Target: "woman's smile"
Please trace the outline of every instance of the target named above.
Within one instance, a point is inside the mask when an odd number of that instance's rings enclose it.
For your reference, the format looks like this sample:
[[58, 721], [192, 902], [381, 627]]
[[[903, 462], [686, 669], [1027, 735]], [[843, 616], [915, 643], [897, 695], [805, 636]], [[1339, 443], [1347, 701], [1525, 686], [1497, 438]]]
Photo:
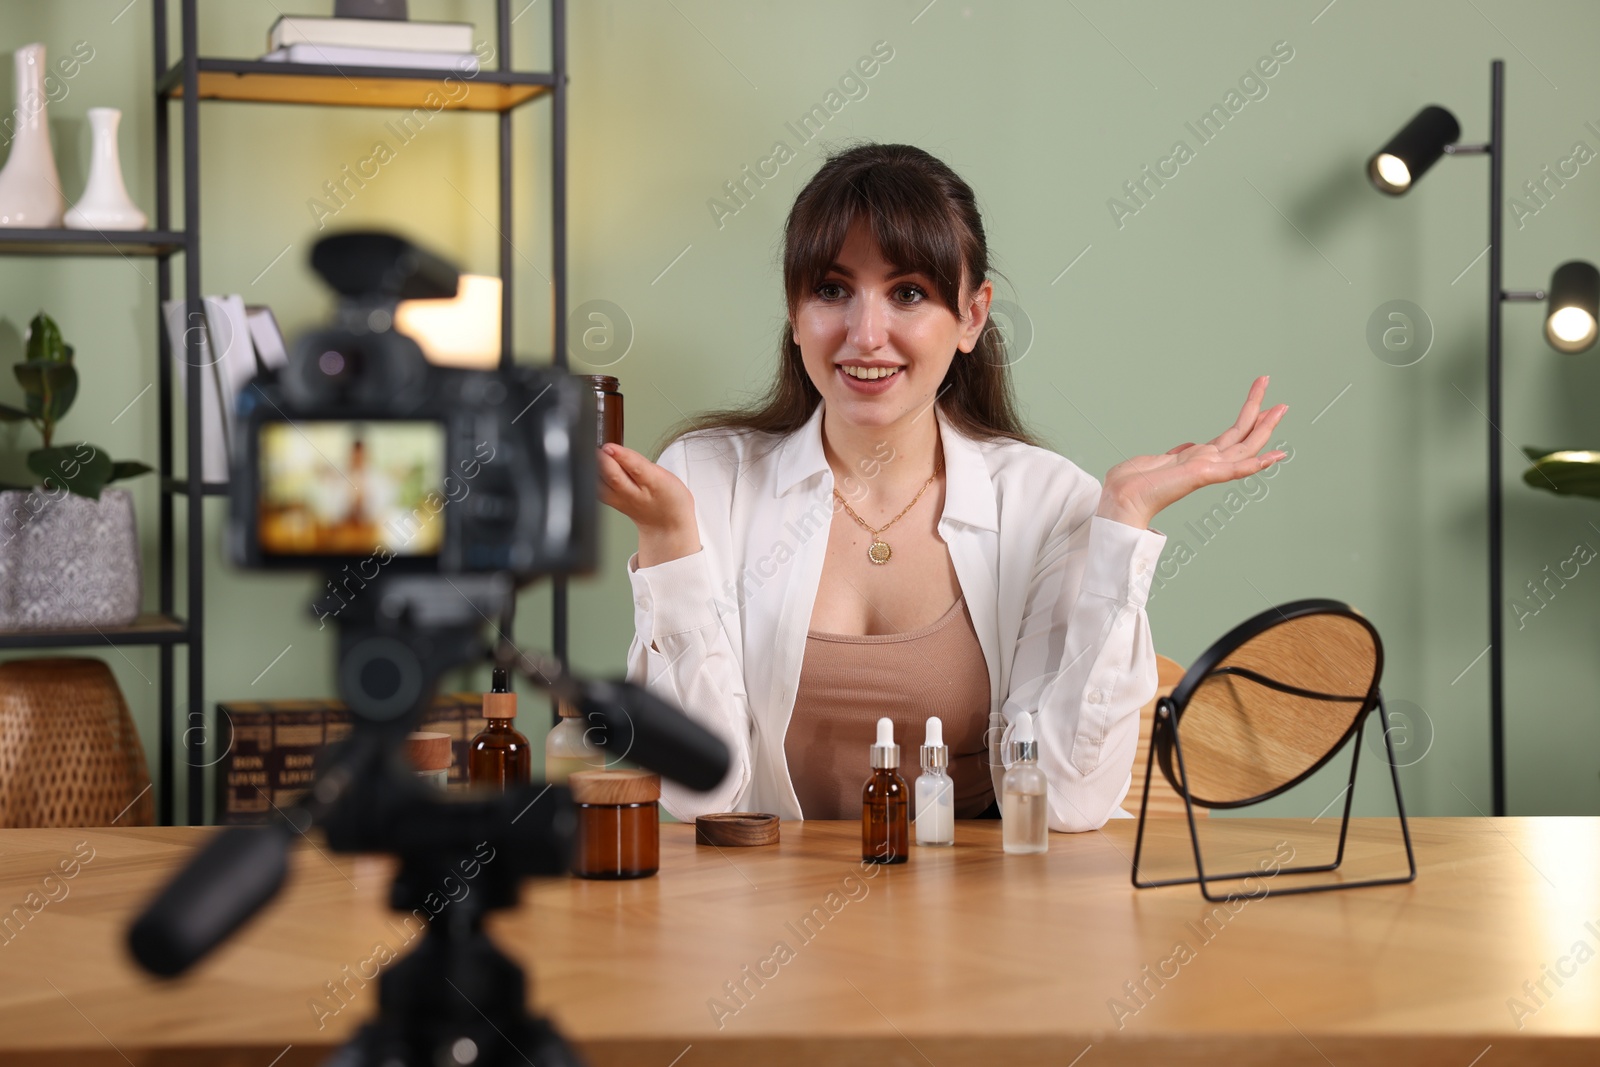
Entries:
[[903, 377], [905, 368], [899, 365], [850, 361], [837, 363], [836, 370], [848, 388], [863, 395], [879, 395], [888, 391]]

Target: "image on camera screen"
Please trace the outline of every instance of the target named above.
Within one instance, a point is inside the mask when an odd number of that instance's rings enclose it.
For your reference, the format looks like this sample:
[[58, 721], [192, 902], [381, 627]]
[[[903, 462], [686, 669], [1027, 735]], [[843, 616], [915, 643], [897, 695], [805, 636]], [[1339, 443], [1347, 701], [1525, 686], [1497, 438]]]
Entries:
[[386, 550], [389, 554], [415, 556], [438, 555], [445, 527], [441, 511], [444, 458], [444, 429], [440, 423], [420, 421], [266, 423], [260, 427], [259, 545], [262, 553], [284, 555], [351, 555]]

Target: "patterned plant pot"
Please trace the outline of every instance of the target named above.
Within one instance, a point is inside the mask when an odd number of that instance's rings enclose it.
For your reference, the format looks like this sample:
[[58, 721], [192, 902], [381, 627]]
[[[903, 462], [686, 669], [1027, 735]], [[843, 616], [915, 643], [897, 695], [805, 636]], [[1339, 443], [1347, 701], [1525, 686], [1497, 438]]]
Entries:
[[98, 501], [67, 493], [35, 490], [0, 492], [0, 631], [118, 627], [130, 624], [139, 616], [142, 599], [139, 549], [132, 496], [127, 489], [104, 488]]

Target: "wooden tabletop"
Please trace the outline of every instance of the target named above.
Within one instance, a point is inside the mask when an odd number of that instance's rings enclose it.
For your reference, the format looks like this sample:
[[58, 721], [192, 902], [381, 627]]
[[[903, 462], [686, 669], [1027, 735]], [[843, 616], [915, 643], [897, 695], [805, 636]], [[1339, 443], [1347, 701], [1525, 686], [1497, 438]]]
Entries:
[[[1119, 821], [1096, 833], [1051, 836], [1047, 855], [1003, 855], [997, 822], [958, 823], [954, 849], [915, 849], [907, 865], [861, 869], [857, 823], [783, 823], [781, 844], [744, 850], [695, 845], [691, 825], [663, 825], [660, 875], [632, 882], [553, 880], [527, 885], [521, 909], [492, 920], [496, 940], [530, 972], [534, 1000], [597, 1066], [693, 1067], [718, 1064], [1080, 1064], [1406, 1064], [1410, 1067], [1596, 1063], [1600, 1042], [1600, 819], [1593, 818], [1413, 819], [1419, 876], [1414, 884], [1302, 896], [1270, 896], [1292, 876], [1263, 880], [1269, 895], [1229, 907], [1206, 904], [1194, 886], [1136, 890], [1128, 883], [1133, 824]], [[387, 950], [406, 950], [405, 932], [385, 908], [389, 861], [327, 854], [308, 841], [295, 851], [291, 885], [259, 919], [184, 979], [162, 984], [135, 970], [122, 949], [128, 919], [208, 832], [188, 829], [0, 830], [0, 980], [0, 1064], [316, 1064], [376, 1009], [376, 983], [349, 978]], [[1209, 819], [1206, 846], [1246, 867], [1275, 854], [1301, 865], [1329, 851], [1330, 822]], [[1404, 870], [1392, 820], [1355, 821], [1345, 878]], [[1150, 874], [1179, 873], [1188, 852], [1181, 822], [1164, 822], [1147, 863]], [[328, 994], [328, 983], [344, 983], [346, 1004]]]

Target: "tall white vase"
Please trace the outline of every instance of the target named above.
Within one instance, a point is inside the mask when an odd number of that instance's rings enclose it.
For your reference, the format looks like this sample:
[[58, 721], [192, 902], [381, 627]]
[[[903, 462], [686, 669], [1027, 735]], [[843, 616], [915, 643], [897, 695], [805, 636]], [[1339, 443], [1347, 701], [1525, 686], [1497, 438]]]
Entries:
[[34, 43], [15, 51], [15, 109], [9, 117], [11, 132], [10, 154], [0, 175], [0, 227], [55, 228], [62, 225], [65, 202], [49, 138], [46, 110], [46, 53], [44, 44]]
[[114, 108], [91, 108], [87, 111], [92, 133], [92, 155], [86, 188], [81, 198], [65, 215], [65, 226], [70, 229], [115, 230], [143, 230], [148, 218], [133, 202], [127, 192], [121, 172], [117, 135], [122, 112]]

